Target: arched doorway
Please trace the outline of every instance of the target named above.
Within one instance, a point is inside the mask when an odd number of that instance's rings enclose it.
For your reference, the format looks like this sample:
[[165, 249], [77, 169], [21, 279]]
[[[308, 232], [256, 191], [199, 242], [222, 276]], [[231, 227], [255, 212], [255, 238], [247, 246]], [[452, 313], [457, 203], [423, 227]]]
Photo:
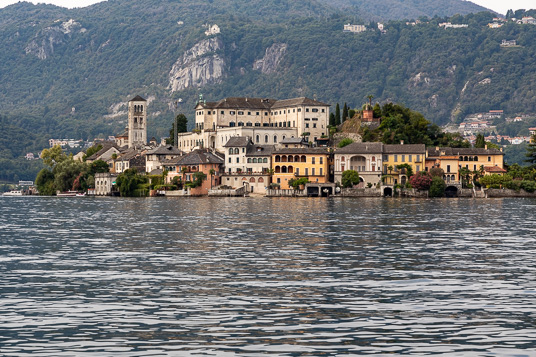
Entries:
[[448, 186], [445, 190], [445, 196], [450, 198], [457, 197], [458, 195], [458, 188], [454, 186]]
[[391, 187], [387, 187], [385, 188], [384, 189], [384, 197], [392, 197], [393, 195], [393, 189]]

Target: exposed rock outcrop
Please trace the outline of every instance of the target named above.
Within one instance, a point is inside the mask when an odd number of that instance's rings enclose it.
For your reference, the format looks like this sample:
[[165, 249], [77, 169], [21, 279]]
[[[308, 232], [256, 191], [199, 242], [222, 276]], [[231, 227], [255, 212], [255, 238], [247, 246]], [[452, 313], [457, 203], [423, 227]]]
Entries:
[[217, 37], [213, 37], [200, 42], [184, 53], [184, 55], [176, 61], [169, 74], [169, 84], [172, 92], [180, 91], [190, 87], [202, 87], [208, 84], [212, 84], [219, 83], [225, 74], [225, 68], [226, 64], [224, 59], [218, 52], [223, 49], [223, 43], [221, 39]]
[[74, 33], [83, 33], [87, 31], [86, 29], [82, 27], [79, 23], [72, 19], [56, 26], [48, 27], [38, 32], [32, 41], [26, 46], [25, 50], [26, 54], [30, 54], [34, 55], [40, 59], [44, 60], [50, 57], [54, 52], [56, 44], [57, 45], [65, 43]]
[[267, 74], [275, 73], [278, 67], [281, 61], [284, 57], [287, 52], [288, 45], [284, 43], [274, 43], [271, 47], [267, 48], [264, 57], [261, 59], [256, 61], [253, 65], [253, 70], [261, 70], [262, 73]]

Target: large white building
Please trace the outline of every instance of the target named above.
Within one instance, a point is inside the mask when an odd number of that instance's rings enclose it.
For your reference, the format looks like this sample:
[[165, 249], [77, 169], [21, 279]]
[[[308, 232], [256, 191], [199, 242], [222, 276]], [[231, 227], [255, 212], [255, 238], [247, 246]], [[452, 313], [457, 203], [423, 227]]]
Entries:
[[304, 97], [284, 100], [277, 100], [261, 98], [244, 98], [226, 98], [216, 102], [199, 101], [196, 107], [195, 128], [193, 132], [178, 134], [178, 149], [187, 152], [197, 147], [211, 148], [223, 152], [224, 146], [230, 138], [235, 136], [250, 137], [255, 144], [274, 145], [287, 138], [294, 138], [305, 136], [314, 144], [317, 139], [328, 136], [329, 110], [329, 105], [321, 102]]

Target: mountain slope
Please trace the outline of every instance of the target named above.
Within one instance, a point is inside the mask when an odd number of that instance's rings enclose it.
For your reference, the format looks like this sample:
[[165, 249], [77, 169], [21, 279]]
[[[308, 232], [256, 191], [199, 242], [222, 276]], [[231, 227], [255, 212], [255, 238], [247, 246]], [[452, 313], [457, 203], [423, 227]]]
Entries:
[[[173, 114], [173, 102], [182, 97], [184, 101], [179, 109], [191, 116], [195, 101], [201, 93], [210, 101], [227, 96], [262, 96], [280, 98], [307, 95], [331, 103], [347, 101], [351, 106], [360, 106], [368, 94], [373, 94], [378, 101], [398, 101], [424, 113], [431, 120], [442, 124], [467, 112], [500, 108], [513, 112], [533, 110], [532, 92], [527, 90], [533, 80], [534, 37], [536, 27], [511, 25], [495, 30], [485, 28], [494, 15], [490, 13], [453, 17], [452, 21], [471, 25], [466, 29], [444, 29], [437, 26], [448, 18], [434, 18], [430, 23], [412, 27], [402, 22], [388, 22], [386, 34], [371, 30], [361, 34], [342, 33], [343, 23], [354, 22], [354, 14], [345, 7], [364, 5], [357, 0], [316, 1], [264, 0], [181, 1], [161, 0], [111, 0], [86, 8], [69, 10], [53, 6], [21, 3], [0, 10], [0, 108], [16, 127], [54, 137], [61, 136], [86, 139], [120, 133], [125, 125], [125, 101], [138, 94], [150, 99], [150, 136], [166, 136]], [[430, 10], [421, 0], [383, 0], [389, 9], [404, 5], [406, 9]], [[498, 44], [505, 39], [516, 39], [523, 47], [505, 51]], [[470, 2], [449, 0], [442, 3], [461, 13]], [[208, 25], [218, 24], [221, 33], [207, 36]]]

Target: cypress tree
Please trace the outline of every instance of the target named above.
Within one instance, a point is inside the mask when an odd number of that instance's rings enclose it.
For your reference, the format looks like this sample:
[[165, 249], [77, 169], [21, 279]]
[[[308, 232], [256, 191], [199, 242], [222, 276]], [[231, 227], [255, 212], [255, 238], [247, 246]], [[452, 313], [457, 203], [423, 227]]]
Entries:
[[334, 113], [330, 113], [329, 118], [329, 125], [331, 126], [335, 126], [335, 115]]
[[525, 161], [531, 164], [536, 164], [536, 134], [531, 137], [531, 141], [529, 145], [527, 147], [527, 151], [526, 155], [527, 159]]
[[476, 138], [475, 144], [475, 148], [485, 148], [486, 142], [485, 144], [485, 139], [483, 135], [484, 134], [478, 134]]
[[348, 118], [348, 107], [346, 101], [344, 104], [342, 118], [342, 122], [344, 123]]
[[336, 104], [335, 117], [335, 125], [340, 125], [341, 123], [341, 118], [340, 107], [339, 103]]

